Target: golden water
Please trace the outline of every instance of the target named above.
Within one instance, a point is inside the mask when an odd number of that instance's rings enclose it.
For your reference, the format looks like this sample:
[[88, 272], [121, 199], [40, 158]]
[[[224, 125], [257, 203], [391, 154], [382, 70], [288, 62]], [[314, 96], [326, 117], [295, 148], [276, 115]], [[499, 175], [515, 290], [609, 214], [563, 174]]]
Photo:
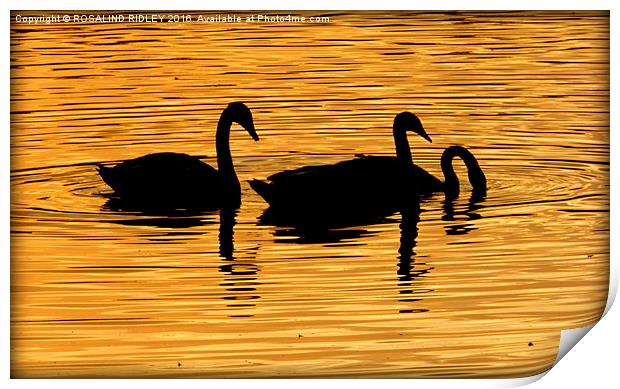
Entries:
[[[30, 25], [15, 23], [15, 16], [40, 13], [13, 12], [11, 36], [12, 292], [11, 361], [13, 377], [466, 377], [508, 377], [529, 375], [548, 369], [556, 357], [560, 330], [590, 324], [601, 315], [607, 294], [609, 250], [609, 26], [606, 12], [453, 13], [331, 12], [329, 24], [236, 23], [61, 23]], [[439, 158], [443, 149], [452, 144], [465, 145], [477, 156], [490, 182], [486, 201], [470, 205], [467, 189], [450, 209], [439, 194], [424, 200], [417, 230], [401, 236], [399, 213], [374, 224], [340, 229], [321, 236], [306, 236], [298, 231], [256, 223], [267, 205], [246, 183], [285, 169], [344, 160], [358, 153], [394, 155], [391, 125], [394, 115], [406, 109], [418, 114], [434, 143], [410, 135], [415, 162], [440, 178]], [[243, 204], [235, 216], [233, 256], [226, 254], [227, 232], [217, 212], [176, 218], [156, 217], [107, 209], [105, 195], [111, 191], [96, 174], [95, 163], [114, 163], [152, 152], [173, 151], [205, 156], [204, 161], [215, 165], [214, 135], [218, 116], [227, 103], [239, 100], [251, 107], [261, 140], [255, 144], [240, 127], [233, 127], [231, 147], [243, 191]]]

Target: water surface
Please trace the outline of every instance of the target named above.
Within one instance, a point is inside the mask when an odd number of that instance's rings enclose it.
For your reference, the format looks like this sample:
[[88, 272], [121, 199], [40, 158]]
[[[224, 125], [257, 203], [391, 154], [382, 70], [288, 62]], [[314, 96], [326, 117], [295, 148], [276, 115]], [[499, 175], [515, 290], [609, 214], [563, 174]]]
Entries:
[[[607, 294], [609, 251], [609, 26], [606, 12], [406, 13], [329, 13], [329, 24], [70, 23], [31, 26], [11, 23], [12, 371], [13, 377], [509, 377], [530, 375], [548, 369], [556, 358], [560, 330], [590, 324], [601, 316]], [[477, 156], [489, 182], [485, 201], [471, 202], [464, 184], [461, 198], [449, 204], [440, 193], [423, 200], [419, 219], [403, 220], [399, 212], [368, 224], [315, 233], [257, 223], [267, 206], [246, 182], [286, 169], [345, 160], [356, 154], [394, 155], [391, 126], [394, 115], [404, 109], [417, 113], [434, 143], [410, 136], [414, 162], [441, 178], [439, 160], [443, 149], [456, 143], [467, 147]], [[95, 163], [112, 164], [151, 152], [174, 151], [200, 156], [215, 166], [215, 127], [223, 107], [237, 99], [252, 109], [261, 140], [255, 144], [240, 127], [232, 127], [231, 147], [243, 192], [243, 205], [235, 214], [205, 213], [170, 217], [111, 209], [106, 202], [110, 190], [96, 174]]]

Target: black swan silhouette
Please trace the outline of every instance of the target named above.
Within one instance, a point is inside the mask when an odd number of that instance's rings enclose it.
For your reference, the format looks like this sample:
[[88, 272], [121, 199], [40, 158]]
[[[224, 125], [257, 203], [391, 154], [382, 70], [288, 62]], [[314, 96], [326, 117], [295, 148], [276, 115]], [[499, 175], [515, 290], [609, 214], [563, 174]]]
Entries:
[[371, 211], [377, 208], [393, 207], [412, 199], [417, 201], [418, 189], [423, 188], [425, 192], [441, 191], [443, 187], [442, 182], [420, 167], [413, 163], [406, 132], [408, 129], [432, 143], [431, 139], [426, 133], [419, 118], [410, 112], [403, 112], [396, 115], [393, 124], [393, 133], [396, 149], [396, 156], [363, 156], [329, 165], [308, 166], [292, 170], [283, 171], [270, 176], [267, 182], [255, 179], [250, 181], [250, 186], [269, 203], [271, 209], [289, 210], [310, 215], [315, 212], [328, 213], [335, 211], [339, 213], [348, 212], [355, 214], [364, 211]]
[[241, 193], [240, 184], [234, 168], [229, 145], [229, 136], [232, 123], [238, 123], [248, 132], [255, 141], [259, 140], [254, 125], [250, 109], [243, 103], [235, 102], [228, 105], [222, 113], [217, 126], [216, 139], [217, 162], [218, 170], [203, 162], [199, 158], [180, 153], [168, 152], [150, 154], [123, 162], [113, 167], [98, 166], [98, 171], [104, 182], [114, 189], [114, 195], [122, 200], [135, 206], [171, 208], [182, 207], [221, 208], [219, 207], [238, 208], [241, 202]]
[[486, 178], [475, 156], [468, 150], [461, 146], [450, 146], [444, 150], [441, 159], [441, 167], [445, 180], [443, 184], [443, 189], [448, 199], [453, 199], [459, 197], [459, 181], [452, 164], [454, 157], [458, 157], [463, 160], [467, 168], [469, 181], [472, 187], [472, 198], [476, 199], [480, 199], [486, 196], [487, 184]]

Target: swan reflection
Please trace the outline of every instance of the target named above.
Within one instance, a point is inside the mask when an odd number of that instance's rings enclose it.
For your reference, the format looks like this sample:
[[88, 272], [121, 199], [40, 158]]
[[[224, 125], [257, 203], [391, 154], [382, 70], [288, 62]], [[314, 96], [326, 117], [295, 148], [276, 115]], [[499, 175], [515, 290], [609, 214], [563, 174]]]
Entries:
[[[422, 290], [414, 284], [416, 280], [426, 275], [433, 268], [415, 260], [415, 250], [418, 233], [418, 223], [420, 219], [420, 210], [419, 203], [414, 202], [408, 206], [395, 211], [386, 208], [382, 214], [358, 212], [353, 218], [343, 217], [343, 213], [333, 214], [326, 219], [324, 214], [313, 218], [308, 214], [304, 214], [304, 218], [294, 217], [287, 213], [279, 213], [269, 208], [259, 219], [259, 224], [269, 224], [287, 229], [274, 231], [276, 242], [291, 242], [305, 244], [312, 243], [317, 244], [334, 243], [343, 240], [353, 240], [360, 237], [378, 234], [379, 232], [369, 232], [365, 227], [371, 225], [395, 223], [393, 216], [400, 214], [400, 242], [398, 250], [396, 277], [399, 296], [396, 301], [411, 304], [421, 300], [420, 293], [429, 293], [433, 290]], [[399, 313], [425, 312], [425, 309], [412, 308], [400, 309]], [[277, 239], [281, 236], [298, 236], [296, 240]], [[358, 244], [346, 242], [338, 245]]]
[[447, 195], [443, 203], [443, 209], [444, 213], [441, 219], [446, 222], [451, 222], [460, 221], [460, 223], [447, 223], [445, 227], [444, 226], [447, 235], [463, 235], [477, 229], [472, 221], [479, 219], [482, 217], [478, 211], [484, 208], [485, 197], [474, 194], [468, 200], [466, 205], [458, 201], [458, 198], [451, 198]]
[[[253, 309], [256, 305], [255, 300], [261, 299], [257, 290], [260, 267], [252, 261], [256, 254], [257, 248], [249, 250], [244, 250], [242, 258], [235, 256], [234, 231], [238, 209], [227, 207], [221, 208], [217, 211], [206, 211], [200, 208], [184, 209], [171, 209], [167, 207], [139, 206], [134, 202], [130, 202], [117, 198], [111, 198], [104, 205], [102, 210], [117, 212], [124, 216], [128, 211], [130, 218], [107, 220], [112, 223], [126, 225], [155, 227], [162, 230], [161, 234], [168, 236], [177, 234], [179, 240], [187, 240], [188, 235], [203, 235], [207, 231], [190, 228], [205, 225], [212, 225], [216, 223], [215, 218], [219, 214], [218, 240], [219, 244], [218, 253], [220, 258], [224, 263], [217, 265], [218, 273], [221, 277], [218, 283], [226, 292], [220, 298], [226, 302], [226, 307], [232, 310], [226, 314], [230, 317], [249, 317], [253, 316], [248, 309]], [[148, 239], [155, 243], [169, 243], [170, 239], [164, 240]]]
[[[400, 234], [400, 242], [397, 268], [398, 292], [400, 296], [397, 301], [408, 303], [415, 303], [422, 300], [421, 294], [433, 292], [433, 290], [422, 290], [414, 284], [416, 280], [427, 275], [433, 268], [422, 262], [416, 261], [415, 256], [416, 254], [414, 250], [417, 244], [418, 228], [418, 224], [420, 220], [420, 215], [419, 208], [415, 209], [409, 208], [401, 211]], [[399, 313], [412, 313], [427, 312], [427, 309], [413, 308], [407, 308], [405, 309], [399, 309]]]

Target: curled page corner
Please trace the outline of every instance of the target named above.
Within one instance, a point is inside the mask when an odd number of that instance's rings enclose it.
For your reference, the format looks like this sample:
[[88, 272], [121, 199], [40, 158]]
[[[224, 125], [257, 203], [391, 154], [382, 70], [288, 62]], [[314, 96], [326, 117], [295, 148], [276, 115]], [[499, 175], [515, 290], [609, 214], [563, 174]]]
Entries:
[[531, 376], [518, 378], [509, 379], [504, 387], [513, 388], [528, 385], [535, 382], [539, 380], [546, 375], [549, 371], [550, 370], [546, 370], [546, 371]]
[[593, 323], [582, 327], [571, 329], [561, 330], [560, 335], [559, 350], [553, 365], [554, 366], [602, 319], [607, 314], [614, 302], [616, 296], [618, 285], [618, 271], [613, 261], [610, 261], [610, 274], [607, 301], [604, 310], [600, 318]]
[[610, 275], [609, 280], [608, 295], [605, 308], [602, 316], [605, 316], [613, 304], [617, 293], [618, 283], [618, 268], [615, 264], [613, 260], [610, 260]]
[[596, 322], [591, 324], [581, 327], [573, 329], [562, 330], [560, 334], [559, 350], [555, 361], [553, 365], [555, 365], [577, 344], [596, 324]]

